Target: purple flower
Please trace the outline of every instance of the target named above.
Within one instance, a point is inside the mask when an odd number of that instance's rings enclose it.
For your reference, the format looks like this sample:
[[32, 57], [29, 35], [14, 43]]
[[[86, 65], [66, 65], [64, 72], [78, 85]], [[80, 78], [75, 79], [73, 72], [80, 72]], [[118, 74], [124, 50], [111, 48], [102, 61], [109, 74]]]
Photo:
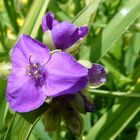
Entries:
[[94, 87], [95, 86], [98, 86], [104, 83], [105, 81], [106, 83], [106, 72], [103, 66], [99, 64], [93, 64], [91, 68], [89, 69], [88, 73], [89, 79], [89, 83], [92, 83]]
[[10, 104], [10, 107], [14, 110], [18, 112], [28, 112], [33, 110], [41, 106], [44, 102], [47, 97], [54, 97], [66, 94], [71, 94], [75, 93], [83, 88], [87, 85], [87, 80], [88, 70], [77, 62], [71, 55], [64, 52], [57, 52], [51, 53], [48, 47], [27, 35], [22, 35], [14, 47], [12, 51], [11, 60], [12, 58], [12, 72], [9, 77], [8, 80], [7, 88], [6, 92], [7, 100]]
[[82, 38], [86, 35], [87, 35], [88, 31], [88, 27], [86, 26], [84, 26], [78, 27], [71, 23], [66, 21], [60, 23], [56, 20], [54, 19], [54, 15], [50, 12], [48, 12], [44, 17], [42, 23], [42, 28], [45, 33], [48, 29], [49, 31], [50, 29], [53, 40], [54, 43], [56, 48], [59, 49], [65, 50], [66, 49], [73, 45], [75, 42]]

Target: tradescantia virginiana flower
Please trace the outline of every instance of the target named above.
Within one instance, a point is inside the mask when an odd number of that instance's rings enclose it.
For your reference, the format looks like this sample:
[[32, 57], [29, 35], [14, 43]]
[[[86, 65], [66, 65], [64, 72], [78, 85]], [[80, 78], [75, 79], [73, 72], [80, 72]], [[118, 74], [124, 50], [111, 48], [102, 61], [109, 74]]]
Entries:
[[72, 94], [77, 92], [82, 89], [87, 85], [88, 81], [87, 76], [88, 78], [88, 70], [83, 66], [76, 61], [70, 54], [63, 52], [57, 52], [51, 53], [47, 46], [34, 39], [27, 35], [22, 35], [14, 47], [12, 51], [11, 60], [12, 58], [12, 72], [9, 77], [7, 87], [6, 94], [8, 103], [9, 102], [11, 109], [18, 112], [28, 112], [40, 107], [43, 104], [47, 97], [54, 97], [67, 94]]
[[54, 15], [50, 12], [48, 12], [43, 18], [42, 22], [42, 26], [43, 32], [45, 32], [50, 31], [51, 33], [52, 38], [55, 48], [58, 49], [64, 50], [70, 47], [80, 39], [82, 39], [86, 34], [87, 36], [88, 31], [88, 27], [86, 26], [77, 27], [77, 26], [69, 22], [65, 21], [60, 23], [55, 19], [54, 20]]
[[105, 82], [106, 82], [106, 72], [103, 66], [99, 64], [95, 64], [97, 63], [93, 64], [91, 68], [90, 68], [88, 72], [89, 82], [90, 84], [96, 87], [96, 86], [100, 86], [101, 85]]

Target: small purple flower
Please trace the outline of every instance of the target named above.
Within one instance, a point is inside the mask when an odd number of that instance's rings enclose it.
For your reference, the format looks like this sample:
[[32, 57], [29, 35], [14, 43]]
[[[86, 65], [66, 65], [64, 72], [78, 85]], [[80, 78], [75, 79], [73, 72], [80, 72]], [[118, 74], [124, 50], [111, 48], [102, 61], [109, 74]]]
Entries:
[[54, 43], [56, 48], [59, 49], [65, 50], [66, 49], [73, 45], [75, 42], [82, 38], [86, 35], [87, 35], [88, 31], [88, 27], [86, 26], [84, 26], [78, 27], [71, 23], [66, 21], [60, 23], [56, 20], [54, 19], [54, 15], [50, 12], [48, 12], [44, 17], [42, 22], [42, 26], [43, 32], [47, 32], [45, 31], [50, 30], [51, 32], [51, 33], [53, 40]]
[[93, 84], [93, 86], [97, 86], [102, 85], [105, 81], [106, 83], [106, 72], [103, 66], [99, 64], [93, 64], [91, 68], [89, 69], [88, 73], [89, 79], [89, 83]]
[[22, 35], [14, 47], [12, 51], [11, 60], [12, 58], [12, 72], [9, 77], [8, 80], [7, 88], [6, 92], [7, 100], [10, 104], [10, 107], [14, 110], [18, 112], [28, 112], [33, 110], [41, 106], [44, 102], [47, 97], [54, 97], [67, 94], [71, 94], [75, 93], [83, 88], [87, 85], [87, 80], [88, 70], [77, 62], [71, 55], [64, 52], [57, 52], [51, 53], [48, 47], [27, 35]]

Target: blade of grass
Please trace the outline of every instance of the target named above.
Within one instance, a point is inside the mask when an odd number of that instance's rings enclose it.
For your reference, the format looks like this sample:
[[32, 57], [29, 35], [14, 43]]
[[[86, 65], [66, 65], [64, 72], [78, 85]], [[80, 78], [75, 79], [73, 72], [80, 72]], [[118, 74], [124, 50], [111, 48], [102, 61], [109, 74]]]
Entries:
[[47, 109], [47, 105], [45, 104], [38, 109], [28, 113], [15, 113], [15, 114], [12, 121], [11, 122], [10, 127], [9, 127], [5, 136], [5, 139], [3, 140], [26, 140], [29, 136], [33, 128], [38, 120], [39, 120], [41, 114], [42, 115]]
[[[128, 73], [132, 73], [134, 68], [134, 63], [135, 65], [136, 60], [138, 57], [138, 55], [140, 51], [140, 47], [139, 42], [140, 44], [139, 40], [140, 42], [140, 33], [134, 33], [132, 42], [131, 43], [129, 46], [127, 51], [125, 55], [125, 59], [124, 63], [127, 71]], [[139, 21], [140, 23], [140, 18]]]
[[114, 62], [111, 58], [111, 57], [108, 56], [110, 55], [106, 56], [105, 55], [104, 59], [101, 60], [101, 61], [107, 68], [112, 74], [114, 77], [118, 82], [117, 84], [120, 86], [122, 86], [122, 85], [127, 83], [132, 82], [132, 80], [119, 72], [117, 68], [115, 67]]
[[108, 127], [108, 129], [107, 129], [103, 132], [101, 137], [99, 137], [99, 139], [103, 139], [104, 138], [112, 140], [114, 140], [123, 129], [127, 126], [140, 110], [140, 106], [139, 102], [140, 100], [137, 100], [133, 101], [129, 104], [131, 105], [126, 106], [126, 107], [123, 112], [119, 115], [119, 117], [112, 122], [113, 125]]
[[[44, 15], [45, 11], [47, 8], [49, 1], [50, 0], [44, 0], [46, 1], [42, 0], [38, 1], [36, 0], [35, 2], [34, 0], [31, 8], [29, 12], [25, 21], [25, 23], [23, 27], [19, 33], [19, 35], [22, 34], [30, 34], [31, 36], [31, 33], [34, 37], [34, 33], [35, 35], [37, 31], [39, 27], [39, 25], [42, 24], [38, 22], [40, 22], [43, 15]], [[37, 27], [37, 29], [34, 28]]]
[[136, 98], [134, 99], [138, 98], [137, 99], [139, 98], [140, 100], [140, 94], [138, 93], [132, 93], [128, 92], [130, 93], [126, 92], [114, 91], [100, 90], [90, 88], [86, 88], [87, 91], [94, 95], [100, 96], [113, 97], [128, 98]]
[[37, 36], [37, 33], [40, 26], [42, 22], [43, 17], [45, 14], [45, 12], [49, 3], [49, 0], [45, 0], [40, 11], [36, 20], [34, 23], [30, 36], [35, 37]]
[[[116, 42], [117, 41], [119, 40], [121, 36], [133, 22], [137, 19], [140, 14], [140, 0], [135, 0], [135, 2], [131, 1], [133, 0], [130, 0], [126, 1], [125, 5], [115, 16], [106, 27], [103, 31], [101, 46], [98, 50], [101, 50], [97, 52], [93, 52], [97, 55], [96, 53], [98, 53], [98, 56], [95, 61], [100, 60], [113, 46]], [[98, 49], [94, 49], [96, 50]]]
[[18, 25], [16, 21], [16, 20], [18, 16], [18, 15], [15, 8], [14, 1], [12, 0], [3, 0], [4, 4], [6, 10], [11, 23], [13, 28], [16, 33], [18, 33]]
[[93, 0], [92, 3], [91, 3], [81, 11], [77, 14], [77, 15], [72, 21], [73, 23], [79, 26], [86, 25], [88, 25], [89, 22], [91, 17], [93, 14], [97, 9], [100, 2], [100, 0]]
[[87, 136], [87, 140], [95, 139], [100, 140], [100, 139], [105, 140], [107, 139], [114, 140], [117, 136], [128, 124], [135, 116], [140, 110], [140, 106], [139, 102], [140, 100], [133, 100], [129, 99], [131, 100], [121, 100], [121, 103], [119, 105], [115, 105], [102, 116], [91, 129], [88, 134]]
[[[123, 101], [121, 99], [120, 103], [113, 105], [112, 108], [111, 108], [106, 112], [104, 114], [94, 125], [89, 131], [87, 135], [86, 140], [96, 139], [100, 136], [101, 132], [103, 132], [113, 121], [114, 120], [121, 114], [124, 109], [125, 109], [126, 105], [129, 105], [130, 104], [130, 100], [125, 100], [124, 102], [126, 103], [122, 104]], [[115, 116], [114, 114], [115, 112]]]

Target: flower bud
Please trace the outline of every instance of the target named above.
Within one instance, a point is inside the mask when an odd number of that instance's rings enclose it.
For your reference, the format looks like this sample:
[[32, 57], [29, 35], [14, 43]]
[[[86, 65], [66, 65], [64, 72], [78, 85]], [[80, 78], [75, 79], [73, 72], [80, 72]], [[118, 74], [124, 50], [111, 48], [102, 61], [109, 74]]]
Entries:
[[82, 132], [83, 126], [83, 120], [79, 113], [76, 112], [72, 110], [65, 110], [65, 113], [63, 113], [63, 116], [66, 124], [70, 132], [76, 136], [80, 136]]
[[45, 129], [47, 131], [53, 131], [57, 130], [60, 126], [61, 118], [61, 113], [57, 110], [51, 107], [51, 108], [48, 109], [44, 115]]
[[93, 87], [94, 88], [95, 88], [102, 85], [105, 81], [106, 83], [106, 72], [103, 66], [99, 64], [93, 64], [91, 68], [90, 68], [88, 72], [89, 80], [89, 86]]
[[73, 109], [78, 112], [86, 114], [84, 113], [86, 113], [85, 102], [84, 98], [82, 97], [80, 93], [76, 93], [78, 94], [74, 94], [70, 99], [69, 102]]

